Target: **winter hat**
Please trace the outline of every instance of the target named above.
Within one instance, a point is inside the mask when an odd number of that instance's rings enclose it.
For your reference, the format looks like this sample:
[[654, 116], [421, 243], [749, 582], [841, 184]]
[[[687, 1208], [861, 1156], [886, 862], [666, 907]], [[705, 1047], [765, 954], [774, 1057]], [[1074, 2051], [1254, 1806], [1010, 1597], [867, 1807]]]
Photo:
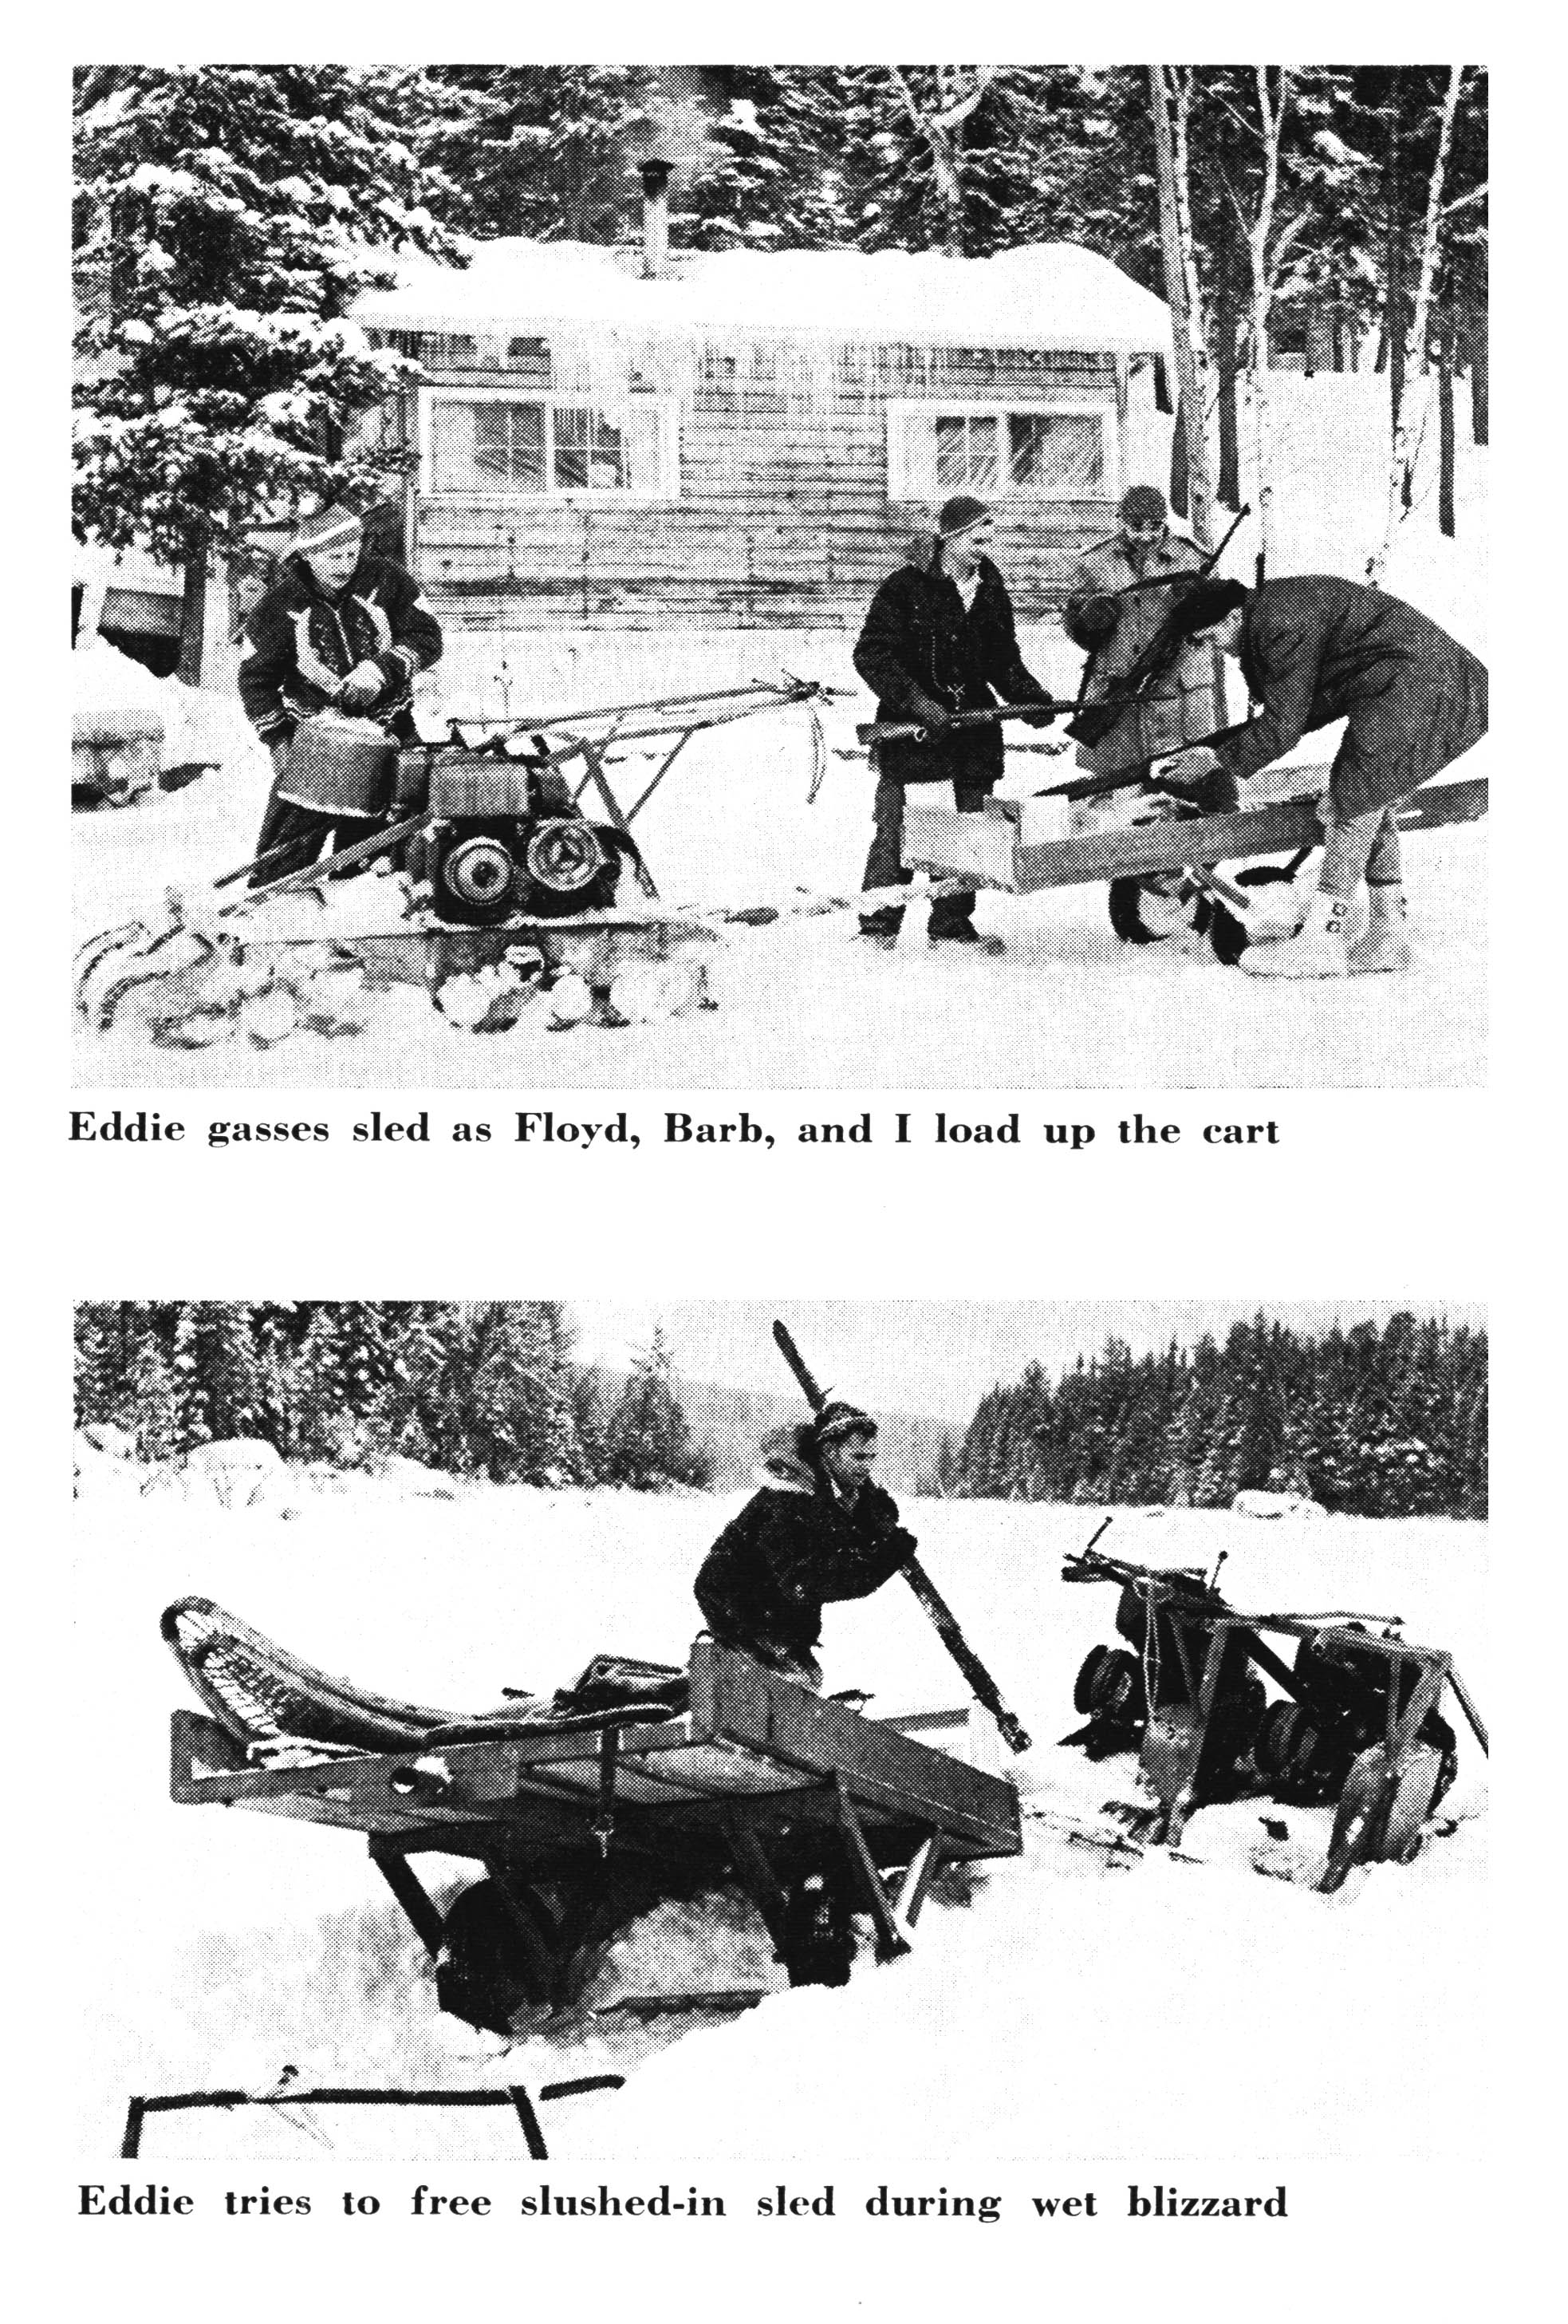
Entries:
[[340, 506], [327, 506], [299, 521], [285, 551], [287, 555], [318, 552], [346, 540], [352, 535], [362, 534], [362, 520], [353, 510]]
[[812, 1428], [812, 1435], [818, 1448], [853, 1435], [877, 1435], [877, 1424], [871, 1416], [846, 1401], [835, 1400], [826, 1404]]
[[942, 505], [939, 514], [937, 531], [939, 540], [947, 540], [967, 531], [983, 518], [992, 513], [988, 503], [973, 494], [960, 493], [949, 498]]
[[1248, 594], [1242, 585], [1233, 580], [1205, 578], [1197, 581], [1181, 594], [1169, 616], [1175, 634], [1188, 638], [1215, 626], [1231, 613], [1246, 605]]
[[1168, 504], [1164, 494], [1159, 488], [1148, 484], [1139, 484], [1129, 488], [1119, 503], [1118, 517], [1124, 525], [1141, 528], [1167, 522]]

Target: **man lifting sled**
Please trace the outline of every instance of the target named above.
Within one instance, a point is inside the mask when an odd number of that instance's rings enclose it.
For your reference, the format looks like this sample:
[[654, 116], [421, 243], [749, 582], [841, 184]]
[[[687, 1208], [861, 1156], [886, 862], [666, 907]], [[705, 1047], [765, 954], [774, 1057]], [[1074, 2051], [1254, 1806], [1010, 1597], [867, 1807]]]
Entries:
[[[1296, 979], [1399, 971], [1409, 965], [1399, 836], [1393, 808], [1481, 739], [1488, 728], [1488, 675], [1484, 665], [1433, 622], [1397, 596], [1337, 576], [1315, 575], [1273, 579], [1251, 591], [1233, 581], [1204, 580], [1192, 586], [1172, 616], [1186, 635], [1238, 659], [1259, 714], [1244, 724], [1181, 752], [1160, 766], [1161, 779], [1185, 788], [1252, 776], [1288, 752], [1303, 734], [1345, 717], [1348, 724], [1331, 770], [1324, 816], [1326, 838], [1316, 893], [1298, 934], [1285, 942], [1249, 945], [1240, 964], [1253, 975]], [[1364, 876], [1371, 914], [1365, 934], [1353, 947], [1345, 932], [1352, 903]]]

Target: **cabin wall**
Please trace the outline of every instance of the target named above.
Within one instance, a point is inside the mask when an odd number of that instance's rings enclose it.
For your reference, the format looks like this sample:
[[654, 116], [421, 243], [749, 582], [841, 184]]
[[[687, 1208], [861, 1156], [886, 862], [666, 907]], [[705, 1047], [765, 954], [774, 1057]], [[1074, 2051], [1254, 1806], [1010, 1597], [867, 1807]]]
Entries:
[[[888, 401], [1117, 404], [1118, 378], [1109, 357], [1065, 358], [1013, 369], [982, 349], [967, 362], [949, 353], [933, 392], [918, 352], [887, 350], [874, 381], [841, 361], [831, 397], [810, 401], [747, 382], [728, 384], [720, 364], [706, 364], [681, 426], [680, 497], [672, 503], [618, 505], [538, 494], [496, 504], [410, 493], [410, 553], [426, 595], [455, 649], [461, 632], [489, 633], [496, 644], [527, 634], [757, 630], [793, 633], [857, 630], [871, 595], [932, 513], [929, 505], [888, 499]], [[1114, 522], [1115, 491], [1102, 499], [998, 503], [996, 555], [1024, 622], [1053, 619], [1077, 553]], [[1156, 420], [1148, 374], [1133, 383], [1132, 413], [1122, 383], [1117, 489], [1132, 480], [1162, 481], [1169, 421]], [[436, 386], [528, 388], [540, 383], [515, 370], [433, 372]]]

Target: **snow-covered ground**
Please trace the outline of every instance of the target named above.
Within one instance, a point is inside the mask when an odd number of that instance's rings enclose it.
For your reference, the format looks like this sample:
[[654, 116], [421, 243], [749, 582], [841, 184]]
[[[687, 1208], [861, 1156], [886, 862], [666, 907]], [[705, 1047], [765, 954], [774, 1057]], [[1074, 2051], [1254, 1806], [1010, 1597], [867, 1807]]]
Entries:
[[[699, 2156], [1004, 2160], [1037, 2154], [1422, 2156], [1457, 2149], [1484, 2078], [1480, 2014], [1488, 1773], [1466, 1729], [1444, 1826], [1415, 1865], [1361, 1873], [1332, 1901], [1311, 1891], [1327, 1816], [1252, 1801], [1199, 1812], [1175, 1861], [1156, 1850], [1132, 1863], [1072, 1837], [1132, 1783], [1130, 1762], [1087, 1763], [1052, 1740], [1072, 1729], [1071, 1680], [1088, 1646], [1113, 1634], [1114, 1592], [1059, 1582], [1062, 1553], [1084, 1544], [1101, 1511], [949, 1501], [905, 1509], [931, 1566], [1038, 1743], [1021, 1761], [1026, 1854], [986, 1868], [970, 1902], [930, 1904], [912, 1956], [883, 1969], [863, 1958], [848, 1988], [786, 1990], [748, 1907], [664, 1914], [616, 1947], [589, 1999], [714, 1983], [776, 1988], [741, 2019], [577, 2020], [501, 2052], [437, 2012], [424, 1954], [351, 1834], [257, 1815], [177, 1808], [168, 1802], [167, 1712], [191, 1699], [156, 1632], [160, 1607], [188, 1591], [212, 1596], [309, 1659], [381, 1690], [464, 1709], [496, 1700], [500, 1687], [560, 1684], [601, 1648], [681, 1661], [695, 1624], [689, 1588], [701, 1554], [737, 1499], [445, 1485], [424, 1478], [321, 1480], [253, 1510], [225, 1508], [207, 1487], [141, 1494], [110, 1469], [96, 1471], [77, 1511], [76, 1562], [93, 1587], [73, 1645], [73, 1681], [112, 1751], [116, 1812], [94, 1820], [94, 1888], [115, 1923], [82, 1997], [83, 2151], [112, 2153], [131, 2090], [272, 2086], [286, 2064], [309, 2083], [475, 2087], [614, 2070], [628, 2088], [548, 2108], [551, 2155], [569, 2161]], [[1226, 1550], [1225, 1587], [1240, 1605], [1403, 1615], [1410, 1637], [1451, 1648], [1485, 1714], [1484, 1527], [1436, 1522], [1281, 1521], [1125, 1512], [1110, 1538], [1130, 1555], [1202, 1563]], [[147, 2156], [325, 2156], [324, 2135], [337, 2154], [516, 2156], [517, 2125], [502, 2110], [177, 2116], [151, 2126]], [[962, 1701], [962, 1687], [911, 1595], [895, 1587], [828, 1613], [825, 1683], [871, 1687], [878, 1712]]]
[[[378, 998], [363, 1034], [331, 1038], [303, 1031], [273, 1048], [151, 1049], [140, 1035], [78, 1036], [75, 1076], [81, 1086], [596, 1087], [1472, 1087], [1485, 1079], [1485, 826], [1473, 824], [1411, 839], [1408, 871], [1417, 963], [1408, 977], [1279, 988], [1219, 968], [1206, 948], [1183, 941], [1132, 951], [1113, 938], [1100, 886], [984, 899], [981, 922], [1008, 941], [999, 960], [871, 951], [855, 942], [851, 913], [726, 931], [712, 980], [720, 1010], [606, 1031], [551, 1032], [536, 1006], [507, 1035], [475, 1038], [450, 1025], [411, 987]], [[807, 674], [851, 690], [829, 714], [830, 773], [814, 807], [805, 803], [812, 756], [803, 711], [774, 713], [694, 738], [637, 825], [665, 898], [676, 906], [794, 904], [802, 890], [841, 895], [856, 888], [870, 835], [871, 779], [851, 729], [872, 708], [848, 662], [852, 638], [819, 635]], [[1359, 577], [1380, 534], [1387, 410], [1381, 378], [1275, 376], [1278, 571], [1331, 570]], [[75, 920], [81, 936], [146, 911], [170, 886], [197, 887], [250, 857], [271, 773], [263, 752], [240, 742], [219, 771], [185, 791], [75, 819]], [[1469, 446], [1462, 414], [1457, 540], [1437, 535], [1431, 457], [1418, 471], [1417, 504], [1399, 534], [1385, 582], [1485, 653], [1485, 456]], [[448, 706], [490, 707], [481, 639], [467, 635], [439, 678]], [[333, 898], [335, 924], [346, 930], [389, 925], [390, 898], [362, 880]], [[1069, 772], [1070, 758], [1014, 750], [1005, 790], [1022, 796]], [[1057, 631], [1024, 641], [1041, 676], [1071, 691], [1077, 660]], [[775, 643], [759, 631], [710, 678], [775, 675]], [[1295, 757], [1321, 765], [1332, 754], [1334, 733], [1311, 737]], [[1226, 569], [1248, 571], [1256, 535], [1241, 535]], [[616, 779], [628, 800], [641, 787], [629, 763]], [[1486, 743], [1460, 771], [1488, 772]], [[701, 671], [683, 668], [668, 684], [701, 686]]]

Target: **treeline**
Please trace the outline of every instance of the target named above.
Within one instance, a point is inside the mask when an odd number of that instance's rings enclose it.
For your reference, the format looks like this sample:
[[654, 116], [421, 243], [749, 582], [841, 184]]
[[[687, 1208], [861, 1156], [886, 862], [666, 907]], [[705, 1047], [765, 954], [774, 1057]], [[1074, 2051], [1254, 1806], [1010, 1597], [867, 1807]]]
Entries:
[[557, 1486], [610, 1483], [643, 1489], [709, 1481], [710, 1461], [694, 1443], [672, 1379], [668, 1350], [658, 1332], [625, 1381], [612, 1384], [575, 1360], [566, 1309], [554, 1302], [215, 1302], [84, 1304], [76, 1310], [77, 1425], [107, 1422], [125, 1433], [143, 1460], [174, 1460], [204, 1443], [235, 1437], [265, 1439], [286, 1459], [353, 1467], [398, 1454], [458, 1475]]
[[1054, 1381], [1034, 1364], [1012, 1387], [995, 1386], [982, 1401], [958, 1450], [941, 1463], [940, 1488], [953, 1495], [1047, 1501], [1225, 1507], [1240, 1489], [1272, 1487], [1308, 1494], [1334, 1511], [1380, 1517], [1485, 1517], [1488, 1493], [1488, 1341], [1485, 1332], [1401, 1312], [1381, 1327], [1370, 1322], [1316, 1337], [1261, 1315], [1233, 1326], [1222, 1345], [1206, 1335], [1193, 1347], [1137, 1357], [1118, 1339]]

